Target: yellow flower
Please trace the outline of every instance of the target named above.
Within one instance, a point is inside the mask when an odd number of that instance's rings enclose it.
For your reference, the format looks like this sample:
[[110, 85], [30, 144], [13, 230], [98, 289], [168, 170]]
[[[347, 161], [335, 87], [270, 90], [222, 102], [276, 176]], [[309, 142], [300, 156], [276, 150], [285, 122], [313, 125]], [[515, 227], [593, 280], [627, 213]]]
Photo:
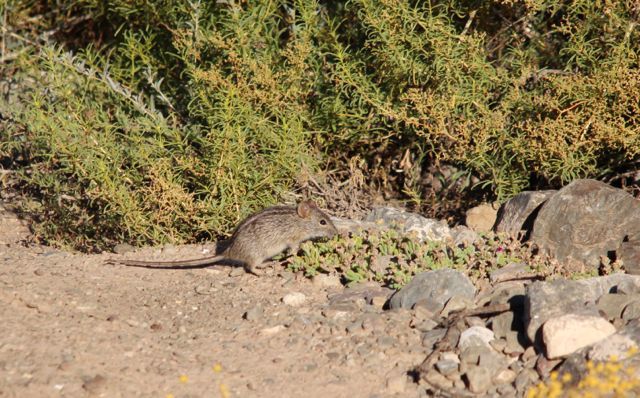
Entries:
[[187, 375], [181, 375], [179, 378], [180, 382], [183, 383], [187, 383], [189, 379]]

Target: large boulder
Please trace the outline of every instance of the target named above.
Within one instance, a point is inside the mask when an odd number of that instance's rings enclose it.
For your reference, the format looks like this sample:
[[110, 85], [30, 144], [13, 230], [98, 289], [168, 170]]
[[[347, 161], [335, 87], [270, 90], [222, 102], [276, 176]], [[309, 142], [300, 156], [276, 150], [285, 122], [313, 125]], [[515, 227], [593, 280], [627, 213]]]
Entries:
[[[574, 265], [579, 269], [597, 269], [602, 257], [616, 257], [616, 253], [626, 241], [640, 236], [640, 201], [624, 191], [595, 180], [586, 179], [574, 181], [551, 196], [542, 206], [533, 224], [530, 239], [538, 245], [545, 252], [568, 266]], [[639, 246], [625, 245], [624, 250], [625, 256], [630, 262], [637, 261]], [[631, 269], [638, 270], [638, 264], [624, 264]]]

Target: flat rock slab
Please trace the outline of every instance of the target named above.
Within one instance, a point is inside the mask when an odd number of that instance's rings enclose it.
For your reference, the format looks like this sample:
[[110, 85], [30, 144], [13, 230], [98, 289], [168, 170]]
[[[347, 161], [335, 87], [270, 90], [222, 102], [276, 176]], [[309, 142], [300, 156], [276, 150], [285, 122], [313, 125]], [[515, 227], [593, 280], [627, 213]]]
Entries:
[[429, 271], [417, 275], [406, 285], [392, 296], [389, 302], [390, 309], [399, 308], [412, 308], [418, 302], [434, 313], [442, 310], [447, 301], [454, 296], [458, 296], [470, 299], [474, 298], [476, 290], [473, 284], [467, 276], [457, 271], [450, 269], [439, 269], [441, 270]]
[[[624, 191], [610, 186], [597, 180], [585, 179], [574, 181], [551, 196], [542, 206], [534, 222], [530, 239], [541, 247], [543, 251], [569, 266], [578, 268], [583, 266], [594, 270], [598, 268], [601, 256], [605, 257], [619, 250], [624, 241], [640, 236], [640, 201]], [[626, 247], [626, 258], [635, 258], [630, 248]], [[629, 264], [637, 268], [637, 264]]]

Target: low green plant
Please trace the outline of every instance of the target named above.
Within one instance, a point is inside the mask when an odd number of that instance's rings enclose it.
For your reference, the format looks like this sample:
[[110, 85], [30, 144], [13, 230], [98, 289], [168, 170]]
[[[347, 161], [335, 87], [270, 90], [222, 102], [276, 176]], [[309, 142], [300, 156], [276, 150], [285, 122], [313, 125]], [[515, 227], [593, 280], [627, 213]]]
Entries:
[[375, 281], [398, 290], [415, 275], [424, 271], [448, 268], [459, 270], [475, 280], [488, 278], [490, 272], [511, 263], [533, 263], [540, 260], [535, 259], [528, 247], [512, 239], [491, 234], [481, 235], [473, 245], [456, 245], [451, 242], [428, 241], [420, 243], [415, 236], [403, 234], [394, 229], [378, 231], [361, 231], [348, 237], [338, 236], [326, 242], [306, 242], [301, 245], [301, 253], [288, 261], [288, 269], [295, 272], [303, 272], [308, 276], [313, 276], [319, 273], [336, 273], [347, 285], [363, 281]]

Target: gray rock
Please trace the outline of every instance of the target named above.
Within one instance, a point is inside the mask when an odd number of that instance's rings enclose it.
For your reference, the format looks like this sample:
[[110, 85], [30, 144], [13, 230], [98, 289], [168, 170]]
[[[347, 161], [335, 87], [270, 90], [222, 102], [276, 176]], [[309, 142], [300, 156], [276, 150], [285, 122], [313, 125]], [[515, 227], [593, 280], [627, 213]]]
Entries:
[[621, 245], [617, 253], [617, 259], [622, 262], [627, 273], [636, 275], [640, 274], [640, 236], [637, 232], [635, 236], [629, 236]]
[[448, 330], [443, 328], [439, 328], [428, 331], [423, 334], [422, 343], [423, 346], [428, 349], [432, 349], [436, 343], [442, 339], [445, 335]]
[[459, 358], [462, 363], [473, 365], [477, 365], [479, 362], [481, 356], [488, 353], [495, 352], [490, 346], [486, 345], [474, 345], [464, 348], [466, 349], [461, 350]]
[[525, 191], [520, 193], [507, 201], [499, 208], [496, 221], [493, 228], [497, 232], [517, 236], [521, 230], [530, 231], [533, 222], [542, 204], [552, 195], [557, 191], [554, 190], [546, 191]]
[[473, 299], [475, 295], [475, 287], [466, 275], [451, 269], [441, 269], [439, 270], [425, 272], [415, 276], [410, 282], [392, 296], [389, 302], [389, 308], [411, 308], [418, 302], [428, 303], [427, 308], [435, 313], [440, 311], [451, 297], [458, 296]]
[[636, 301], [634, 301], [628, 304], [624, 309], [622, 313], [622, 319], [628, 322], [628, 321], [640, 318], [640, 300]]
[[624, 191], [595, 180], [586, 179], [574, 181], [550, 197], [541, 208], [534, 222], [530, 239], [540, 246], [543, 252], [551, 255], [561, 262], [573, 268], [585, 266], [594, 270], [598, 268], [601, 256], [607, 257], [609, 253], [619, 250], [623, 242], [631, 236], [640, 236], [640, 202]]
[[471, 366], [465, 374], [465, 378], [467, 382], [469, 389], [474, 393], [478, 394], [486, 392], [492, 384], [492, 376], [490, 370], [486, 368], [478, 366]]
[[458, 347], [461, 351], [467, 348], [472, 346], [479, 345], [489, 346], [490, 341], [494, 340], [494, 332], [490, 329], [483, 327], [475, 326], [462, 331], [458, 343]]
[[619, 284], [640, 283], [640, 276], [621, 274], [613, 274], [605, 276], [576, 281], [568, 280], [558, 280], [547, 282], [535, 282], [527, 286], [525, 300], [525, 311], [523, 317], [527, 336], [531, 342], [540, 342], [540, 327], [549, 319], [570, 313], [574, 314], [599, 316], [598, 311], [595, 306], [596, 300], [604, 294], [614, 291]]
[[515, 331], [509, 331], [506, 336], [506, 346], [503, 351], [507, 354], [518, 354], [523, 353], [528, 346], [526, 336], [524, 332], [520, 330]]
[[525, 391], [534, 383], [538, 381], [539, 377], [536, 371], [529, 368], [525, 368], [518, 374], [515, 380], [514, 385], [520, 396], [524, 396]]
[[619, 294], [609, 293], [610, 294], [605, 294], [600, 297], [597, 302], [597, 308], [610, 320], [621, 317], [623, 311], [628, 304], [635, 300], [639, 300], [640, 296], [634, 295]]
[[421, 242], [429, 240], [432, 241], [442, 241], [451, 238], [451, 232], [446, 222], [442, 220], [429, 219], [417, 214], [404, 211], [396, 208], [386, 207], [382, 207], [373, 210], [365, 219], [365, 221], [383, 225], [393, 228], [398, 228], [403, 233], [408, 234], [415, 233]]
[[615, 292], [622, 294], [640, 294], [640, 279], [636, 278], [628, 278], [618, 282], [615, 288]]
[[491, 318], [491, 328], [496, 338], [506, 338], [507, 334], [515, 329], [514, 313], [510, 311], [498, 315]]
[[501, 371], [506, 369], [508, 363], [506, 357], [492, 350], [480, 353], [478, 364], [482, 367], [487, 368], [490, 372], [492, 378], [498, 375]]
[[551, 360], [546, 358], [544, 355], [539, 355], [537, 358], [535, 368], [541, 378], [547, 378], [552, 370], [563, 361], [560, 359]]
[[441, 359], [436, 362], [435, 366], [438, 371], [443, 375], [449, 375], [454, 373], [458, 371], [458, 368], [459, 362], [449, 359]]

